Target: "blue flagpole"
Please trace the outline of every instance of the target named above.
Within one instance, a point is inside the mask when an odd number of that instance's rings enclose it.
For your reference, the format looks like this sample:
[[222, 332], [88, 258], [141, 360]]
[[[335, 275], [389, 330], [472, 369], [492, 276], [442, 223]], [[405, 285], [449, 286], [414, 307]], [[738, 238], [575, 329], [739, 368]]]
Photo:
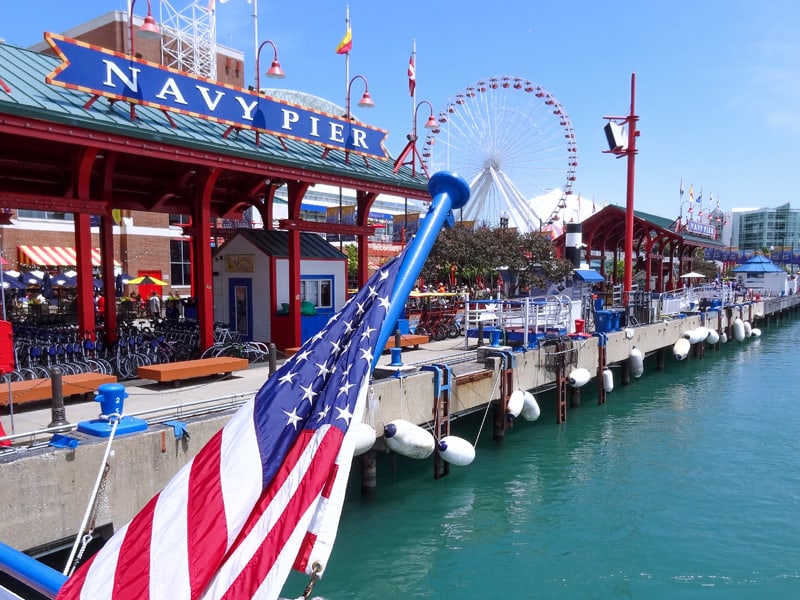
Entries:
[[377, 340], [376, 348], [372, 363], [374, 369], [386, 344], [393, 333], [397, 322], [405, 307], [405, 303], [443, 225], [449, 220], [449, 227], [453, 224], [452, 210], [461, 209], [469, 199], [470, 191], [469, 186], [463, 178], [453, 173], [442, 171], [431, 176], [428, 187], [432, 200], [429, 210], [419, 227], [418, 233], [409, 244], [406, 256], [399, 270], [390, 301], [390, 305]]
[[22, 582], [48, 598], [55, 598], [66, 580], [66, 576], [49, 566], [18, 550], [0, 542], [0, 563], [2, 569], [18, 581]]

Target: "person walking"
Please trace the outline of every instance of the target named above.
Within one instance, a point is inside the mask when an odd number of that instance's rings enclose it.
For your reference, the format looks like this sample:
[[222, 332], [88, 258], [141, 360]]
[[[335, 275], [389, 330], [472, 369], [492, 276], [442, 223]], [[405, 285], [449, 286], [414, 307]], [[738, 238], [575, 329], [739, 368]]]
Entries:
[[151, 316], [154, 319], [159, 319], [161, 315], [161, 304], [160, 299], [156, 291], [153, 291], [148, 301], [148, 305]]

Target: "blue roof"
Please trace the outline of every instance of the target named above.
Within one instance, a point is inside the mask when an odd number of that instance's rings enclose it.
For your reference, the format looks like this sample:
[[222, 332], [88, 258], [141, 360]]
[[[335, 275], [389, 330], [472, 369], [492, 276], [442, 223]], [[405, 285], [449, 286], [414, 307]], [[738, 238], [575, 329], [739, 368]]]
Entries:
[[732, 270], [733, 273], [755, 273], [778, 272], [786, 272], [782, 268], [776, 265], [770, 260], [762, 255], [755, 255], [746, 262]]
[[588, 269], [575, 269], [574, 271], [575, 275], [579, 277], [583, 281], [595, 283], [596, 282], [604, 282], [604, 277], [598, 272], [594, 270]]

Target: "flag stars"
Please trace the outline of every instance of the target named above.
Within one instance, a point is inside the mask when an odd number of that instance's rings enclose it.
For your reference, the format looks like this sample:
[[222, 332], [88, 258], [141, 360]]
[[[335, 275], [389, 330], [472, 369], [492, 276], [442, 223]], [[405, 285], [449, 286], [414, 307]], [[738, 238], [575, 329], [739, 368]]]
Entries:
[[330, 408], [330, 406], [325, 406], [323, 410], [318, 413], [318, 421], [323, 421], [327, 416], [329, 412]]
[[362, 354], [361, 358], [364, 358], [370, 364], [371, 364], [373, 359], [373, 355], [371, 349], [369, 348], [362, 348], [361, 350]]
[[314, 399], [317, 395], [317, 392], [314, 391], [312, 384], [306, 387], [301, 385], [300, 387], [304, 392], [302, 400], [307, 400], [312, 403]]
[[383, 297], [379, 299], [379, 303], [387, 312], [390, 306], [390, 301], [388, 297]]
[[303, 350], [303, 351], [295, 355], [295, 360], [296, 362], [300, 362], [304, 360], [308, 360], [309, 355], [310, 357], [310, 352], [307, 350]]
[[378, 295], [378, 293], [373, 286], [369, 286], [369, 294], [370, 300]]
[[345, 381], [340, 387], [337, 396], [344, 394], [344, 395], [348, 395], [350, 390], [355, 384], [352, 383], [348, 381]]
[[344, 419], [348, 426], [353, 415], [350, 411], [348, 405], [343, 408], [336, 407], [339, 413], [336, 419]]
[[373, 332], [377, 330], [376, 329], [368, 326], [362, 333], [361, 336], [362, 339], [366, 339], [368, 340]]
[[318, 370], [317, 376], [325, 378], [332, 372], [326, 363], [315, 363]]
[[333, 347], [333, 351], [334, 356], [338, 356], [341, 352], [341, 347], [339, 343], [335, 340], [329, 340], [329, 342]]
[[288, 418], [287, 425], [291, 425], [297, 431], [297, 424], [303, 419], [297, 413], [297, 408], [295, 407], [291, 412], [283, 411]]
[[285, 374], [279, 378], [279, 382], [282, 384], [286, 383], [291, 384], [292, 384], [292, 380], [297, 376], [297, 372], [290, 371]]

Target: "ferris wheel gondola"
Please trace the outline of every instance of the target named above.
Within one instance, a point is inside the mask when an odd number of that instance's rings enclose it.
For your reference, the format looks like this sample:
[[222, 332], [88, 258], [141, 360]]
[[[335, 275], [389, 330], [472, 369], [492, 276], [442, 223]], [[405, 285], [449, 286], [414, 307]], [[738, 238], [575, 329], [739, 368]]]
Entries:
[[[523, 232], [543, 229], [559, 219], [573, 186], [577, 165], [577, 147], [571, 122], [564, 108], [554, 95], [541, 86], [521, 77], [499, 76], [479, 81], [459, 92], [438, 115], [439, 128], [430, 132], [421, 154], [432, 171], [442, 169], [457, 172], [470, 183], [471, 199], [460, 215], [461, 220], [474, 222], [476, 226], [495, 226], [506, 224]], [[560, 189], [560, 199], [555, 206], [536, 206], [535, 198]]]

